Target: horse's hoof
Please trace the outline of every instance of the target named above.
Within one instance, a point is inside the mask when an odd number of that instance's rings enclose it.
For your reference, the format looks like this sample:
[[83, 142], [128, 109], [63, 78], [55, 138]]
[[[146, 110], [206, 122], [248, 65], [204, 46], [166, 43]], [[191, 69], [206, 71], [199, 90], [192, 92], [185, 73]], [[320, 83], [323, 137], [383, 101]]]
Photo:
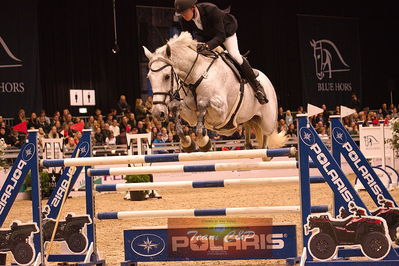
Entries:
[[200, 145], [199, 150], [202, 152], [207, 152], [211, 150], [212, 146], [211, 140], [208, 138], [208, 141], [206, 145], [201, 147]]
[[274, 158], [272, 157], [263, 157], [262, 160], [263, 161], [267, 162], [272, 160]]
[[197, 151], [196, 150], [196, 146], [195, 142], [191, 140], [191, 137], [190, 139], [190, 144], [185, 146], [182, 145], [182, 144], [181, 142], [182, 147], [183, 151], [188, 153], [193, 152]]
[[250, 144], [245, 144], [245, 149], [247, 150], [254, 149], [253, 145], [249, 143]]

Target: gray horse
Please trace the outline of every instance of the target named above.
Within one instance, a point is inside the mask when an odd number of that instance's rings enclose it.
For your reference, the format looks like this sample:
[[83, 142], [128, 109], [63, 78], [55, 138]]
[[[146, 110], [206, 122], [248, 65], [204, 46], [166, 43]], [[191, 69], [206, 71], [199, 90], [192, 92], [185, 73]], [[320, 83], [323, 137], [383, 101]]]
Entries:
[[[196, 142], [201, 151], [206, 151], [210, 149], [210, 141], [204, 128], [215, 131], [222, 135], [228, 136], [233, 134], [239, 125], [243, 125], [246, 130], [246, 148], [250, 147], [250, 136], [252, 129], [256, 136], [259, 148], [275, 148], [283, 146], [286, 140], [284, 132], [276, 134], [277, 118], [277, 99], [273, 86], [264, 73], [259, 72], [258, 79], [264, 88], [269, 101], [266, 105], [260, 105], [254, 95], [253, 91], [248, 83], [241, 85], [232, 70], [216, 53], [206, 56], [198, 54], [196, 50], [197, 43], [188, 32], [182, 32], [181, 34], [170, 39], [167, 44], [159, 48], [153, 53], [144, 47], [145, 54], [149, 60], [149, 66], [150, 70], [148, 74], [153, 90], [154, 102], [152, 113], [156, 119], [162, 121], [167, 118], [170, 110], [178, 117], [180, 116], [192, 126], [196, 126]], [[183, 149], [188, 152], [192, 151], [195, 146], [190, 137], [184, 135], [179, 120], [176, 121], [177, 130]]]

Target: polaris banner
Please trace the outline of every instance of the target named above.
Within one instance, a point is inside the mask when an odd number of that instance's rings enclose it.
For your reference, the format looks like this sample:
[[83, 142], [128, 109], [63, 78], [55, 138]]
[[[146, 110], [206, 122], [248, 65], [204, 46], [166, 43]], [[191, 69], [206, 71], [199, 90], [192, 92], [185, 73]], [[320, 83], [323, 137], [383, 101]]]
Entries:
[[37, 1], [7, 0], [2, 1], [0, 11], [0, 97], [1, 101], [0, 108], [0, 114], [5, 117], [15, 117], [19, 108], [23, 107], [28, 112], [39, 111], [42, 106], [42, 97], [40, 83], [39, 58], [37, 24]]
[[354, 92], [361, 100], [361, 74], [358, 20], [353, 18], [323, 17], [316, 16], [298, 15], [299, 37], [299, 44], [301, 57], [303, 90], [303, 101], [317, 105], [326, 104], [329, 110], [340, 104], [350, 106], [351, 100], [351, 96]]

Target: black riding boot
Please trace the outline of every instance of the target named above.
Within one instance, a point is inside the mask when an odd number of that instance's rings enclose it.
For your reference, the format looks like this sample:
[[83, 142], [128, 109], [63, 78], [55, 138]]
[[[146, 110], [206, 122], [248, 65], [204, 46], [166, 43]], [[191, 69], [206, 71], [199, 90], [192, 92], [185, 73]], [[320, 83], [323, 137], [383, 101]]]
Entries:
[[247, 61], [245, 57], [243, 57], [243, 62], [241, 65], [241, 69], [244, 74], [245, 78], [246, 78], [253, 89], [255, 93], [255, 95], [261, 105], [268, 103], [268, 98], [267, 100], [266, 95], [263, 87], [258, 80], [257, 80], [254, 72], [248, 61]]

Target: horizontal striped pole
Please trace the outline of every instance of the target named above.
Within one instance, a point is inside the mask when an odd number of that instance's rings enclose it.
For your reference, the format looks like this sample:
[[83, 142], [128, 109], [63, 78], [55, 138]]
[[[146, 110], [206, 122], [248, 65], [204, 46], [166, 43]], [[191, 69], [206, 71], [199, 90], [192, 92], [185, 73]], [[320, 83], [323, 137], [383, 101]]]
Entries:
[[[98, 169], [88, 169], [88, 176], [102, 176], [119, 175], [142, 174], [167, 173], [194, 172], [207, 172], [230, 171], [260, 170], [269, 169], [291, 169], [298, 168], [298, 161], [277, 161], [275, 162], [267, 162], [245, 163], [240, 162], [238, 163], [220, 163], [205, 165], [167, 165], [157, 166], [135, 167], [110, 168]], [[314, 167], [313, 163], [309, 163], [310, 167]]]
[[[136, 191], [149, 190], [160, 189], [164, 188], [171, 189], [188, 188], [186, 189], [207, 188], [222, 188], [220, 187], [228, 188], [244, 186], [269, 185], [280, 184], [299, 183], [299, 176], [293, 176], [291, 177], [281, 177], [259, 178], [237, 179], [212, 180], [210, 181], [186, 181], [164, 182], [133, 183], [113, 184], [108, 184], [96, 185], [95, 189], [99, 192], [114, 191]], [[310, 183], [325, 183], [324, 178], [321, 176], [310, 176]]]
[[[177, 217], [188, 217], [211, 216], [221, 216], [244, 215], [271, 214], [285, 214], [288, 212], [300, 212], [300, 206], [273, 206], [271, 207], [254, 207], [232, 208], [204, 209], [187, 209], [165, 210], [137, 211], [106, 212], [101, 212], [97, 214], [97, 218], [101, 220], [110, 219], [124, 219], [139, 218], [156, 217], [160, 218]], [[317, 205], [311, 207], [312, 214], [313, 213], [327, 212], [329, 209], [327, 205]]]
[[116, 164], [124, 164], [147, 163], [170, 162], [188, 161], [211, 160], [233, 159], [252, 158], [278, 157], [289, 156], [295, 156], [297, 150], [293, 147], [288, 148], [270, 149], [239, 150], [229, 151], [200, 152], [190, 153], [163, 154], [145, 155], [116, 156], [102, 157], [78, 158], [73, 158], [50, 160], [42, 160], [40, 164], [44, 167], [59, 167], [82, 166], [107, 165]]

